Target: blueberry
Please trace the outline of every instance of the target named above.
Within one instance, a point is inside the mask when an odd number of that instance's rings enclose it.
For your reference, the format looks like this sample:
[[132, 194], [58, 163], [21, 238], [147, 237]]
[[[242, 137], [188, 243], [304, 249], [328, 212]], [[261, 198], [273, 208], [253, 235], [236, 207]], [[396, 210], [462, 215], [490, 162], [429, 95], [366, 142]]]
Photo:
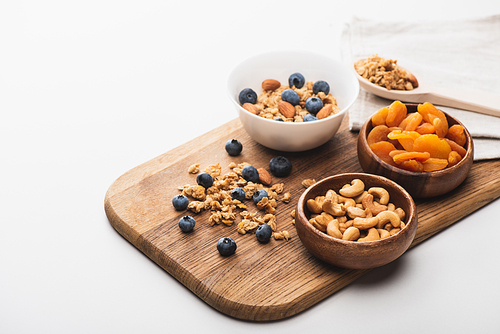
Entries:
[[268, 195], [266, 191], [262, 189], [255, 192], [252, 197], [255, 204], [259, 203], [264, 197], [268, 197]]
[[229, 155], [234, 156], [236, 156], [240, 154], [243, 148], [241, 142], [235, 139], [230, 139], [232, 140], [227, 141], [225, 145], [225, 149]]
[[232, 199], [235, 199], [241, 201], [239, 202], [243, 202], [245, 200], [246, 196], [245, 192], [243, 188], [238, 187], [233, 189], [232, 189], [230, 193]]
[[295, 106], [295, 105], [299, 104], [300, 100], [300, 98], [296, 92], [290, 89], [286, 89], [281, 93], [281, 97], [283, 101], [289, 102], [291, 104]]
[[256, 168], [252, 166], [245, 166], [242, 170], [242, 176], [245, 180], [249, 182], [258, 183], [259, 181], [259, 174]]
[[303, 121], [306, 122], [316, 121], [319, 120], [317, 117], [311, 114], [307, 114], [303, 117]]
[[272, 158], [269, 163], [269, 167], [272, 174], [278, 177], [283, 177], [289, 175], [292, 169], [292, 165], [290, 161], [286, 158], [282, 156], [278, 156], [273, 158]]
[[306, 100], [305, 105], [305, 107], [308, 112], [314, 115], [318, 113], [323, 107], [323, 103], [321, 99], [317, 97], [310, 97]]
[[235, 253], [237, 247], [236, 243], [232, 238], [228, 237], [222, 237], [217, 243], [217, 249], [222, 256], [229, 256]]
[[256, 233], [257, 240], [261, 243], [265, 243], [269, 242], [270, 239], [272, 234], [272, 230], [271, 226], [267, 224], [262, 224], [264, 225], [261, 225], [257, 228]]
[[189, 216], [184, 216], [179, 220], [178, 225], [183, 232], [187, 233], [192, 231], [195, 225], [195, 220], [193, 217]]
[[255, 91], [250, 88], [245, 88], [240, 92], [239, 97], [240, 104], [243, 105], [244, 103], [248, 103], [255, 104], [257, 101], [257, 95]]
[[207, 173], [203, 172], [205, 173], [200, 173], [196, 178], [196, 180], [197, 184], [202, 186], [205, 188], [210, 188], [213, 184], [213, 179], [211, 175]]
[[299, 73], [295, 73], [291, 75], [290, 76], [288, 80], [289, 84], [289, 88], [290, 87], [294, 86], [299, 89], [303, 87], [305, 83], [305, 79], [303, 75]]
[[175, 209], [179, 211], [185, 210], [187, 207], [189, 203], [189, 199], [185, 196], [181, 194], [177, 195], [172, 198], [172, 203]]
[[320, 80], [320, 81], [315, 82], [313, 85], [313, 92], [314, 94], [318, 94], [321, 91], [327, 94], [330, 92], [330, 88], [328, 83]]
[[279, 117], [275, 118], [274, 117], [274, 121], [283, 122], [285, 121], [281, 118]]

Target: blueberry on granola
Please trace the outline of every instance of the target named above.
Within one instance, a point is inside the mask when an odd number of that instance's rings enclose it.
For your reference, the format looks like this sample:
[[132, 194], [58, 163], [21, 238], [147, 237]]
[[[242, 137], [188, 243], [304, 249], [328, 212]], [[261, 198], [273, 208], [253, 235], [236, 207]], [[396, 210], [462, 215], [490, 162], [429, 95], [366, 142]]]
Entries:
[[217, 243], [217, 249], [222, 256], [229, 256], [235, 253], [237, 247], [236, 243], [232, 238], [228, 237], [222, 237]]
[[186, 209], [189, 203], [189, 200], [185, 195], [179, 194], [172, 198], [172, 203], [174, 207], [177, 211], [181, 211]]
[[230, 193], [232, 199], [235, 199], [241, 202], [242, 202], [245, 200], [246, 196], [245, 192], [243, 188], [238, 187], [233, 189], [232, 189]]
[[255, 204], [259, 203], [264, 197], [268, 197], [268, 195], [266, 191], [262, 189], [257, 191], [253, 194], [252, 198]]
[[195, 220], [193, 217], [189, 216], [184, 216], [179, 220], [178, 225], [179, 227], [182, 231], [183, 232], [187, 233], [192, 231], [195, 225]]
[[316, 121], [319, 120], [318, 117], [315, 116], [311, 114], [307, 114], [303, 117], [303, 121], [306, 122]]
[[277, 117], [273, 119], [275, 120], [273, 121], [284, 122], [284, 121], [282, 118], [278, 117]]
[[207, 189], [208, 188], [210, 188], [213, 184], [213, 179], [211, 175], [207, 173], [204, 172], [197, 175], [196, 180], [197, 184], [202, 186]]
[[329, 93], [330, 89], [329, 85], [327, 82], [320, 80], [321, 81], [316, 81], [313, 85], [313, 92], [314, 94], [318, 94], [320, 91], [325, 93], [326, 95]]
[[242, 147], [243, 149], [241, 142], [235, 139], [230, 139], [232, 140], [227, 141], [225, 145], [225, 149], [229, 155], [233, 156], [237, 156], [238, 155], [242, 152]]
[[245, 180], [249, 182], [258, 183], [259, 181], [259, 174], [256, 168], [252, 166], [245, 166], [242, 170], [242, 176]]
[[277, 156], [277, 157], [272, 158], [269, 163], [269, 168], [272, 174], [278, 177], [282, 177], [287, 176], [289, 175], [292, 169], [292, 165], [290, 161], [285, 157], [281, 156]]
[[323, 107], [324, 106], [322, 101], [320, 98], [316, 97], [313, 96], [308, 98], [305, 103], [305, 107], [308, 112], [314, 115], [316, 115]]
[[255, 104], [257, 101], [257, 95], [255, 91], [250, 88], [245, 88], [240, 92], [239, 97], [240, 104], [243, 105], [244, 103], [248, 103]]
[[283, 101], [289, 102], [291, 104], [295, 106], [295, 105], [299, 104], [300, 100], [300, 98], [296, 92], [290, 89], [286, 89], [281, 93], [281, 97]]
[[288, 80], [289, 86], [290, 87], [294, 86], [298, 89], [302, 88], [303, 87], [305, 83], [305, 79], [303, 75], [299, 73], [295, 73], [291, 75], [290, 76]]
[[263, 224], [258, 227], [256, 231], [256, 236], [257, 240], [261, 243], [265, 243], [269, 242], [272, 235], [272, 230], [271, 226], [267, 224]]

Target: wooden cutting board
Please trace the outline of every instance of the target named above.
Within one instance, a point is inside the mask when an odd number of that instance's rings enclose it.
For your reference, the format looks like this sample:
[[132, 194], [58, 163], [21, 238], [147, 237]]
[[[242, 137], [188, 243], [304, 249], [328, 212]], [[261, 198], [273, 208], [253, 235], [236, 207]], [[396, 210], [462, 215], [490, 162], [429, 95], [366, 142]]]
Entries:
[[[301, 184], [302, 180], [310, 178], [318, 180], [334, 174], [349, 172], [362, 172], [357, 160], [356, 145], [358, 134], [347, 131], [347, 119], [332, 140], [317, 149], [299, 153], [283, 153], [266, 148], [253, 141], [242, 128], [238, 118], [187, 143], [134, 168], [117, 179], [108, 190], [105, 197], [105, 210], [110, 223], [120, 234], [204, 301], [219, 311], [236, 318], [256, 321], [277, 320], [297, 314], [331, 295], [367, 272], [367, 270], [349, 270], [335, 267], [321, 262], [308, 253], [297, 236], [290, 213], [295, 207], [299, 196], [305, 189]], [[292, 200], [289, 204], [279, 203], [277, 210], [278, 230], [287, 230], [292, 235], [289, 241], [272, 239], [270, 243], [263, 245], [258, 243], [254, 234], [240, 235], [235, 226], [216, 225], [212, 227], [208, 224], [209, 211], [197, 214], [175, 211], [171, 203], [172, 197], [179, 193], [176, 187], [188, 184], [196, 185], [195, 175], [188, 173], [188, 166], [199, 162], [201, 170], [210, 165], [220, 162], [223, 174], [229, 171], [228, 166], [230, 162], [247, 162], [257, 167], [268, 168], [269, 159], [278, 155], [283, 155], [289, 158], [293, 165], [292, 174], [285, 178], [273, 178], [273, 183], [284, 182], [286, 191], [292, 193]], [[412, 247], [500, 196], [500, 160], [473, 163], [471, 172], [463, 184], [449, 194], [433, 199], [417, 201], [419, 226]], [[217, 240], [224, 236], [233, 237], [238, 246], [236, 254], [227, 258], [220, 256], [216, 248]], [[177, 224], [179, 218], [187, 214], [193, 215], [197, 221], [194, 232], [186, 234], [181, 232]], [[243, 143], [243, 153], [237, 157], [228, 156], [224, 148], [225, 142], [235, 137]], [[248, 200], [248, 211], [257, 212], [256, 206]]]

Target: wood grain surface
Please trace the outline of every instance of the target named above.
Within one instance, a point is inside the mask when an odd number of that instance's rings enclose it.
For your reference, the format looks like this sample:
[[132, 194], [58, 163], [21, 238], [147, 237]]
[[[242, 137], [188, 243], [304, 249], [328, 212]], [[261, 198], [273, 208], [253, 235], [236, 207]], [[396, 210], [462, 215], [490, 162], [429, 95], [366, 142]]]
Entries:
[[[253, 141], [240, 125], [238, 118], [195, 139], [132, 169], [117, 179], [109, 188], [105, 197], [105, 211], [112, 226], [126, 239], [208, 304], [227, 315], [244, 320], [263, 321], [282, 319], [297, 314], [326, 298], [363, 275], [368, 270], [352, 270], [339, 268], [326, 264], [315, 258], [305, 249], [298, 238], [290, 215], [303, 191], [302, 180], [309, 178], [318, 180], [334, 174], [350, 172], [362, 172], [357, 159], [356, 150], [357, 134], [347, 130], [347, 119], [333, 139], [321, 147], [302, 153], [286, 153], [270, 150]], [[247, 162], [257, 167], [268, 168], [269, 159], [278, 155], [283, 155], [289, 158], [293, 165], [292, 174], [285, 178], [273, 178], [273, 183], [284, 182], [286, 191], [292, 193], [292, 200], [289, 204], [279, 203], [277, 210], [278, 230], [287, 230], [291, 235], [290, 241], [274, 240], [264, 245], [258, 243], [254, 235], [240, 235], [235, 226], [216, 225], [211, 228], [208, 223], [209, 211], [196, 214], [175, 211], [171, 203], [172, 197], [179, 193], [176, 187], [188, 184], [194, 185], [196, 176], [187, 172], [188, 166], [199, 162], [201, 170], [210, 165], [220, 163], [224, 174], [230, 162]], [[499, 160], [475, 162], [465, 182], [450, 193], [436, 198], [415, 201], [417, 205], [419, 226], [412, 247], [416, 245], [500, 196]], [[220, 256], [216, 248], [217, 240], [224, 236], [232, 237], [238, 244], [236, 254], [227, 258]], [[243, 143], [243, 153], [237, 157], [231, 157], [224, 150], [224, 143], [234, 137]], [[177, 225], [179, 218], [187, 214], [193, 215], [197, 221], [193, 233], [182, 233]], [[256, 212], [257, 208], [248, 200], [249, 211]]]

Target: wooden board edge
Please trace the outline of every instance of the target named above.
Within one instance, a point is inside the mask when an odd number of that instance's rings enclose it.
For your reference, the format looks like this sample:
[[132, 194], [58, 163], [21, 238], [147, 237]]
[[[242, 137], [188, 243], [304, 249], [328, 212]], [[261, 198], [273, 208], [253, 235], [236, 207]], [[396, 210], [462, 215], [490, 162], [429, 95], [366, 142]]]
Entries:
[[227, 316], [240, 320], [257, 322], [274, 321], [286, 319], [296, 315], [310, 308], [356, 280], [372, 269], [360, 270], [344, 270], [345, 274], [338, 278], [333, 282], [329, 282], [295, 298], [282, 303], [266, 305], [251, 305], [230, 299], [214, 290], [207, 289], [203, 281], [198, 279], [169, 257], [163, 253], [156, 251], [154, 246], [145, 238], [140, 235], [135, 244], [136, 248], [167, 272], [204, 302], [216, 310]]

